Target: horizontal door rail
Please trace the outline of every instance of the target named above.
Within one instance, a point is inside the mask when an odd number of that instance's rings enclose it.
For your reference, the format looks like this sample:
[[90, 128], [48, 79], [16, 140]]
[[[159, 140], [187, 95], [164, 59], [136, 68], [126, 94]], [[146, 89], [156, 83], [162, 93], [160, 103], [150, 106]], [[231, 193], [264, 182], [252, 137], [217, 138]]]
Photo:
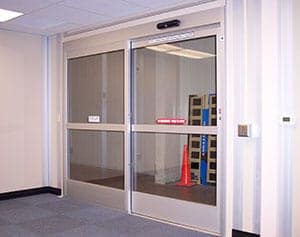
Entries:
[[196, 134], [213, 135], [217, 135], [218, 133], [218, 127], [216, 126], [194, 126], [174, 125], [147, 125], [141, 124], [143, 125], [132, 125], [132, 131], [135, 132], [140, 132], [161, 133], [167, 133], [188, 134]]
[[109, 131], [126, 131], [126, 125], [122, 124], [97, 124], [79, 123], [67, 123], [66, 126], [67, 129], [85, 130], [92, 130]]

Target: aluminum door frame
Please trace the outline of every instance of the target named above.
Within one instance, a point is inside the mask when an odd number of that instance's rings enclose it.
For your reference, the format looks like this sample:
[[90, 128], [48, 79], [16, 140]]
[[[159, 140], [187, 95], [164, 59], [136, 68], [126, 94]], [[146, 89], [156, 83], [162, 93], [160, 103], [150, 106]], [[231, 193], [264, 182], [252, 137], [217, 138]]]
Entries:
[[[129, 133], [128, 124], [128, 116], [125, 116], [128, 112], [128, 102], [126, 92], [124, 95], [124, 120], [123, 124], [118, 124], [102, 123], [98, 124], [84, 123], [74, 123], [68, 122], [68, 102], [68, 74], [67, 67], [69, 59], [98, 54], [107, 53], [118, 50], [124, 50], [124, 77], [126, 77], [128, 64], [127, 43], [123, 41], [118, 41], [116, 42], [102, 44], [90, 47], [67, 49], [64, 52], [64, 116], [64, 126], [63, 130], [64, 140], [64, 185], [63, 194], [69, 196], [85, 201], [96, 203], [109, 207], [127, 211], [128, 209], [127, 187], [129, 186], [128, 181], [125, 177], [127, 177], [126, 171], [128, 170], [125, 166], [125, 153], [127, 152], [128, 142], [128, 131]], [[124, 190], [105, 186], [88, 183], [87, 182], [70, 179], [68, 148], [68, 130], [75, 130], [118, 132], [123, 133], [124, 141], [124, 153], [123, 157], [124, 161]], [[124, 92], [128, 86], [124, 83]], [[122, 79], [126, 82], [128, 80]]]
[[[132, 132], [162, 133], [175, 134], [206, 134], [217, 135], [218, 142], [217, 145], [217, 155], [218, 159], [217, 172], [217, 199], [216, 206], [212, 206], [164, 197], [140, 192], [132, 190], [131, 199], [132, 197], [132, 213], [135, 214], [173, 223], [179, 224], [205, 232], [217, 235], [221, 235], [221, 208], [222, 202], [221, 197], [225, 196], [221, 194], [222, 188], [221, 177], [225, 177], [224, 166], [225, 158], [220, 159], [223, 150], [224, 142], [222, 138], [223, 134], [222, 116], [221, 111], [225, 106], [225, 102], [220, 98], [225, 98], [224, 69], [225, 64], [224, 61], [225, 56], [224, 51], [224, 29], [222, 24], [218, 23], [179, 31], [157, 36], [150, 36], [132, 41], [131, 46], [131, 50], [142, 47], [164, 43], [168, 43], [210, 36], [216, 36], [216, 52], [217, 56], [216, 63], [217, 72], [216, 70], [217, 100], [217, 126], [200, 126], [164, 125], [132, 124]], [[132, 81], [134, 76], [132, 72]]]

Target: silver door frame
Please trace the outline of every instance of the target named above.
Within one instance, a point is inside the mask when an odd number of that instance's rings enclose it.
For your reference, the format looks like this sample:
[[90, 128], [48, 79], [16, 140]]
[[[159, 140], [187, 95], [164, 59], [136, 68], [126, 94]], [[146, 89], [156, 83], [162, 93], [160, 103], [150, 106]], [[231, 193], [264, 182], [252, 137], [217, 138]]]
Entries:
[[[65, 156], [64, 163], [64, 195], [68, 195], [72, 197], [91, 202], [126, 211], [128, 208], [126, 200], [127, 200], [126, 189], [129, 186], [124, 179], [124, 190], [100, 185], [93, 184], [82, 181], [74, 180], [70, 179], [69, 161], [68, 152], [68, 131], [73, 129], [78, 130], [101, 131], [109, 131], [122, 132], [124, 137], [124, 149], [126, 152], [126, 144], [127, 140], [126, 137], [128, 133], [127, 124], [127, 107], [125, 107], [124, 120], [124, 124], [116, 124], [102, 123], [98, 124], [82, 123], [74, 123], [68, 122], [67, 114], [68, 104], [67, 105], [68, 97], [68, 92], [67, 88], [68, 80], [67, 69], [68, 59], [90, 55], [110, 52], [118, 50], [124, 50], [124, 69], [126, 74], [125, 64], [128, 64], [126, 57], [125, 58], [127, 45], [122, 41], [99, 45], [90, 47], [69, 49], [70, 50], [65, 50], [64, 59], [64, 79], [65, 77], [64, 86], [64, 115], [64, 156]], [[126, 177], [125, 171], [129, 169], [124, 168], [124, 177]], [[123, 102], [127, 104], [127, 101]]]
[[[223, 148], [223, 131], [221, 110], [225, 105], [222, 99], [217, 100], [218, 121], [217, 126], [202, 126], [164, 125], [132, 124], [132, 132], [162, 133], [177, 134], [206, 134], [217, 135], [218, 139], [217, 148], [218, 165], [217, 166], [217, 201], [216, 206], [212, 206], [180, 200], [134, 191], [132, 191], [132, 213], [159, 219], [170, 222], [178, 223], [207, 232], [219, 235], [221, 234], [221, 195], [221, 187], [222, 183], [220, 178], [224, 176], [223, 168], [222, 170], [224, 160], [221, 156]], [[163, 43], [167, 43], [210, 36], [216, 36], [217, 68], [216, 74], [217, 76], [217, 98], [224, 98], [222, 92], [224, 87], [224, 76], [223, 71], [224, 65], [224, 30], [221, 24], [212, 24], [162, 35], [150, 36], [132, 41], [132, 49]], [[187, 211], [191, 214], [184, 215]]]

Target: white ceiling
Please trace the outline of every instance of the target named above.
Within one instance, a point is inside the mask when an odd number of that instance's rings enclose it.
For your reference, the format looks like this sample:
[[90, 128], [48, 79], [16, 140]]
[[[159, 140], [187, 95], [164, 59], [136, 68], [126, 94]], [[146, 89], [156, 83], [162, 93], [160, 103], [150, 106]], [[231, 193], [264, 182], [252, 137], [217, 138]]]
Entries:
[[64, 32], [72, 32], [91, 27], [104, 25], [127, 20], [128, 19], [137, 18], [147, 14], [153, 14], [157, 12], [161, 12], [173, 8], [178, 8], [187, 6], [191, 4], [196, 4], [204, 1], [196, 0], [0, 0], [0, 8], [16, 11], [23, 12], [24, 15], [4, 23], [0, 23], [0, 29], [5, 29], [38, 34], [49, 35]]

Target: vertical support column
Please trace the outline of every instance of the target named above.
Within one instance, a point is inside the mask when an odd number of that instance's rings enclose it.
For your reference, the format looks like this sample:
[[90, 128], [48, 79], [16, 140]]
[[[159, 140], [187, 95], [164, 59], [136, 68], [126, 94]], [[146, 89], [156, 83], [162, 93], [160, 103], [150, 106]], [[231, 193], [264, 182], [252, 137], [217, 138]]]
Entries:
[[68, 122], [68, 65], [66, 52], [62, 48], [62, 70], [61, 75], [63, 79], [62, 79], [60, 85], [59, 83], [60, 90], [60, 94], [61, 98], [60, 100], [62, 105], [61, 110], [62, 114], [60, 127], [61, 131], [61, 141], [60, 141], [62, 145], [61, 153], [61, 183], [62, 195], [67, 195], [68, 191], [67, 182], [68, 177], [69, 179], [69, 162], [68, 141], [67, 136], [68, 131], [66, 125]]
[[131, 41], [128, 41], [125, 47], [125, 55], [124, 53], [125, 60], [124, 71], [125, 69], [124, 78], [124, 122], [126, 127], [126, 131], [124, 133], [124, 179], [125, 203], [125, 207], [130, 215], [132, 210], [131, 185], [131, 175], [132, 170], [131, 151], [131, 97], [130, 89], [131, 83]]
[[226, 175], [224, 186], [224, 200], [225, 202], [222, 206], [222, 213], [221, 218], [222, 228], [221, 232], [222, 236], [227, 237], [232, 237], [233, 219], [233, 192], [234, 184], [233, 175], [234, 139], [234, 74], [235, 64], [234, 57], [234, 47], [235, 49], [234, 40], [234, 7], [233, 0], [227, 0], [226, 5], [226, 10], [225, 14], [226, 18], [226, 27], [225, 25], [226, 33], [225, 37], [226, 59], [226, 84], [224, 88], [225, 92], [226, 93], [222, 94], [226, 96], [225, 111], [224, 117], [226, 121], [223, 121], [225, 129], [224, 138], [224, 153], [226, 158], [226, 162], [224, 162], [224, 174]]
[[244, 120], [245, 89], [246, 72], [245, 67], [245, 56], [246, 44], [245, 39], [246, 35], [245, 28], [245, 20], [246, 0], [228, 0], [226, 6], [226, 91], [226, 107], [225, 111], [226, 135], [225, 139], [226, 161], [225, 165], [226, 169], [226, 223], [229, 223], [225, 226], [226, 236], [231, 236], [232, 228], [236, 229], [243, 230], [244, 204], [244, 188], [243, 184], [244, 180], [244, 149], [246, 148], [245, 144], [236, 137], [236, 127], [239, 122]]
[[[237, 109], [240, 111], [238, 119], [238, 123], [244, 124], [253, 123], [253, 119], [251, 118], [251, 114], [256, 114], [252, 107], [251, 99], [252, 101], [256, 97], [251, 94], [250, 86], [252, 80], [254, 82], [256, 78], [251, 74], [251, 72], [255, 73], [256, 70], [250, 67], [254, 64], [250, 57], [252, 52], [256, 52], [258, 50], [251, 47], [251, 27], [250, 23], [254, 20], [249, 18], [250, 13], [249, 2], [253, 3], [256, 0], [243, 0], [240, 7], [242, 20], [240, 24], [241, 38], [241, 46], [242, 52], [240, 52], [241, 60], [240, 80], [239, 85], [241, 101]], [[242, 195], [240, 200], [242, 205], [241, 220], [242, 231], [253, 232], [253, 205], [254, 199], [253, 180], [255, 175], [254, 162], [256, 158], [255, 153], [256, 149], [253, 138], [244, 138], [238, 137], [237, 142], [238, 148], [236, 149], [238, 153], [235, 161], [238, 162], [241, 168], [239, 172], [241, 176], [240, 185]], [[259, 89], [255, 93], [260, 94]], [[239, 175], [235, 177], [239, 180]]]
[[[101, 118], [101, 123], [108, 123], [107, 118], [107, 114], [108, 88], [108, 74], [107, 70], [108, 64], [107, 56], [108, 55], [105, 54], [101, 55], [101, 64], [102, 62], [101, 71], [101, 79], [102, 77], [101, 86], [101, 100], [102, 98], [101, 107], [101, 113], [100, 120]], [[97, 166], [108, 168], [109, 168], [108, 163], [109, 165], [108, 156], [108, 148], [107, 150], [108, 142], [108, 132], [106, 131], [102, 131], [100, 136], [97, 138], [100, 139], [101, 147], [101, 157], [98, 161]]]
[[244, 172], [247, 172], [244, 167], [245, 153], [246, 146], [245, 141], [236, 137], [236, 127], [238, 123], [245, 121], [244, 109], [245, 105], [246, 79], [247, 81], [246, 70], [246, 44], [245, 40], [246, 34], [245, 16], [246, 12], [246, 0], [232, 0], [232, 13], [233, 21], [231, 26], [233, 33], [232, 39], [226, 39], [233, 41], [232, 55], [233, 59], [232, 59], [234, 67], [232, 70], [232, 77], [234, 78], [232, 91], [228, 91], [228, 97], [230, 93], [235, 94], [236, 97], [232, 99], [232, 117], [233, 124], [231, 129], [233, 133], [233, 166], [233, 187], [234, 191], [233, 196], [233, 228], [237, 229], [244, 230], [243, 221], [245, 209], [244, 206], [244, 193], [245, 189], [244, 184]]
[[51, 75], [50, 68], [51, 58], [49, 41], [49, 37], [43, 35], [42, 40], [42, 60], [43, 90], [43, 156], [42, 154], [43, 160], [43, 186], [49, 186], [50, 164], [49, 165], [50, 159], [50, 144], [49, 140], [51, 136], [50, 132], [49, 116], [51, 115], [50, 110], [50, 102], [51, 94], [50, 96], [51, 88], [50, 81]]
[[49, 68], [50, 73], [49, 86], [48, 90], [49, 92], [49, 132], [50, 130], [49, 139], [49, 186], [58, 188], [62, 188], [61, 175], [62, 166], [61, 164], [62, 158], [61, 151], [62, 147], [61, 134], [61, 118], [62, 110], [61, 112], [62, 104], [61, 88], [60, 84], [62, 83], [62, 44], [60, 35], [54, 35], [49, 37], [49, 59], [50, 63]]
[[300, 127], [299, 123], [300, 113], [300, 79], [299, 81], [300, 73], [300, 29], [299, 25], [300, 17], [300, 0], [293, 0], [292, 6], [293, 12], [293, 74], [294, 88], [293, 88], [295, 103], [294, 105], [296, 117], [296, 127], [293, 132], [294, 143], [292, 167], [293, 176], [292, 179], [292, 237], [296, 237], [300, 236], [300, 227], [299, 223], [300, 217], [300, 187], [299, 183], [300, 177], [300, 168], [299, 149], [298, 145], [300, 144]]
[[[245, 50], [244, 57], [244, 64], [245, 64], [243, 89], [244, 93], [243, 116], [244, 117], [242, 123], [251, 124], [253, 128], [261, 127], [261, 50], [260, 46], [261, 40], [261, 29], [260, 25], [261, 21], [261, 0], [244, 0], [244, 46]], [[260, 216], [260, 178], [260, 168], [261, 154], [260, 150], [261, 142], [259, 134], [252, 133], [251, 137], [247, 138], [238, 138], [243, 145], [243, 210], [243, 230], [248, 232], [259, 233], [260, 227], [258, 220]]]
[[[292, 26], [292, 0], [280, 0], [280, 67], [281, 71], [280, 90], [280, 106], [282, 115], [294, 117], [294, 105], [295, 101], [294, 96], [292, 69], [293, 65], [292, 57], [293, 53]], [[291, 196], [292, 176], [292, 165], [293, 155], [292, 150], [293, 136], [293, 132], [295, 128], [293, 124], [288, 124], [286, 125], [282, 124], [280, 130], [280, 142], [281, 148], [280, 152], [279, 171], [278, 176], [282, 178], [279, 179], [279, 214], [278, 214], [280, 226], [279, 227], [279, 235], [282, 236], [291, 237], [291, 230], [292, 200]]]
[[279, 60], [279, 5], [279, 0], [262, 0], [261, 4], [262, 10], [261, 12], [262, 20], [261, 24], [262, 30], [262, 109], [261, 113], [262, 117], [262, 131], [261, 183], [261, 237], [279, 237], [278, 228], [278, 189], [279, 177], [278, 177], [280, 153], [279, 132], [279, 85], [280, 81]]

